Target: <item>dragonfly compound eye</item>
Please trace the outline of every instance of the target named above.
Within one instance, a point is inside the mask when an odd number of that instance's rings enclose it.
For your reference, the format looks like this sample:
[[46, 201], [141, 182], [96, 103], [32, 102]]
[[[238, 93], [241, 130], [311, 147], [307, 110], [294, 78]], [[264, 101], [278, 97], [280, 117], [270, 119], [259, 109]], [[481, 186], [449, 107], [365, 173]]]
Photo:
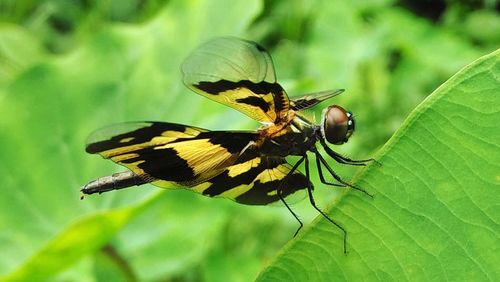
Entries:
[[347, 111], [341, 107], [336, 105], [332, 105], [325, 110], [323, 121], [323, 135], [329, 143], [339, 145], [347, 142], [349, 138], [352, 134], [355, 128], [355, 122], [352, 113]]

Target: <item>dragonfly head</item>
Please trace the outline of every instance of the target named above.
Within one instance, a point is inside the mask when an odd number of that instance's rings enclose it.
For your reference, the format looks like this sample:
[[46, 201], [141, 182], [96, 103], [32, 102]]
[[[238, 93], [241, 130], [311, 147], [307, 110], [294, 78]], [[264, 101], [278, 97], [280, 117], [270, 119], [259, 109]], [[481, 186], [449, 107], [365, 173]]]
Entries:
[[323, 113], [323, 121], [321, 129], [322, 136], [331, 144], [339, 145], [347, 142], [350, 137], [354, 131], [355, 127], [355, 122], [352, 113], [337, 105], [332, 105], [325, 109]]

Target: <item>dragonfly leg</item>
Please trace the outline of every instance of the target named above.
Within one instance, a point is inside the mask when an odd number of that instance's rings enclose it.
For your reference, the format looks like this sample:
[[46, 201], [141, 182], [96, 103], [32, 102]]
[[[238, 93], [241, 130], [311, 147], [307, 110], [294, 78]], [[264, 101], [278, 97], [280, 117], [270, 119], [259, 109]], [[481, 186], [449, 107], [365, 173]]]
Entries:
[[[312, 190], [313, 192], [313, 185], [310, 181], [307, 188], [307, 189], [310, 202], [313, 207], [326, 219], [340, 229], [343, 233], [343, 242], [344, 254], [347, 254], [347, 250], [346, 246], [347, 242], [347, 231], [339, 224], [332, 219], [316, 205], [313, 195]], [[307, 156], [305, 156], [305, 166], [306, 176], [309, 180], [310, 177], [309, 168], [309, 162]]]
[[[292, 210], [288, 203], [285, 200], [282, 193], [283, 193], [283, 185], [284, 181], [281, 181], [280, 184], [277, 189], [277, 194], [279, 198], [294, 217], [299, 223], [299, 227], [294, 234], [294, 238], [295, 237], [303, 226], [303, 224], [296, 213]], [[302, 158], [295, 164], [285, 177], [284, 179], [285, 179], [293, 174], [294, 172], [298, 167], [304, 160], [304, 158]]]

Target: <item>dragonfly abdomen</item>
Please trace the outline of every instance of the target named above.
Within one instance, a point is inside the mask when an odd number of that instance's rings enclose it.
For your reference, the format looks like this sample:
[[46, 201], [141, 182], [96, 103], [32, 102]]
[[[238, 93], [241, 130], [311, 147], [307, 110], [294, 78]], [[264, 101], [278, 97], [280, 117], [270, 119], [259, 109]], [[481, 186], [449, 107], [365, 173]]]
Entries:
[[141, 185], [147, 183], [144, 179], [130, 171], [115, 173], [112, 175], [101, 177], [88, 183], [82, 187], [81, 192], [88, 195], [96, 193], [101, 193], [113, 190], [117, 190], [127, 188], [133, 186]]

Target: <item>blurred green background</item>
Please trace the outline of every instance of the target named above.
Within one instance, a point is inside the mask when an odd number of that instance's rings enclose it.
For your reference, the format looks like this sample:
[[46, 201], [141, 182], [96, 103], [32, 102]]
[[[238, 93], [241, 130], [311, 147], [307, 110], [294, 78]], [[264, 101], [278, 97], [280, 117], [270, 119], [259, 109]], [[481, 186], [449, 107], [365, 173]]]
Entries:
[[[98, 157], [84, 154], [85, 137], [96, 128], [115, 123], [139, 120], [157, 120], [188, 124], [211, 129], [253, 129], [259, 125], [239, 113], [192, 93], [182, 85], [179, 68], [183, 59], [193, 48], [214, 36], [232, 35], [256, 41], [267, 48], [273, 57], [278, 78], [290, 96], [334, 88], [346, 88], [347, 92], [334, 100], [354, 112], [358, 127], [350, 142], [335, 149], [354, 158], [368, 158], [384, 144], [416, 105], [460, 68], [499, 47], [500, 31], [499, 2], [494, 0], [474, 1], [256, 1], [180, 1], [76, 1], [26, 1], [0, 0], [0, 277], [65, 281], [139, 280], [144, 281], [251, 281], [292, 236], [298, 224], [284, 207], [243, 207], [225, 199], [209, 199], [184, 190], [162, 190], [148, 186], [79, 199], [79, 187], [88, 181], [124, 169]], [[334, 200], [335, 192], [317, 184], [316, 197], [320, 207]], [[306, 223], [316, 215], [306, 200], [292, 205]], [[347, 180], [358, 171], [332, 164]]]

